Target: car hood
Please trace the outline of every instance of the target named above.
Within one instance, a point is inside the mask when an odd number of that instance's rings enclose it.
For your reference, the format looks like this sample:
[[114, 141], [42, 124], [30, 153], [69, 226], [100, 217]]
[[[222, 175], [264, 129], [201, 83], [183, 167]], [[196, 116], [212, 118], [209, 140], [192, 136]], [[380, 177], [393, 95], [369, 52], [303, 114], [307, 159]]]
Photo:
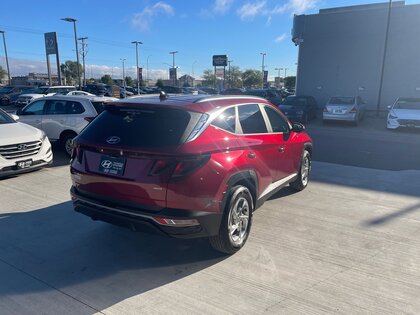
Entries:
[[409, 119], [420, 120], [420, 110], [416, 110], [398, 109], [392, 109], [392, 112], [400, 119]]
[[15, 123], [0, 124], [0, 146], [13, 144], [20, 143], [35, 141], [41, 139], [42, 135], [42, 131], [36, 128], [20, 122]]

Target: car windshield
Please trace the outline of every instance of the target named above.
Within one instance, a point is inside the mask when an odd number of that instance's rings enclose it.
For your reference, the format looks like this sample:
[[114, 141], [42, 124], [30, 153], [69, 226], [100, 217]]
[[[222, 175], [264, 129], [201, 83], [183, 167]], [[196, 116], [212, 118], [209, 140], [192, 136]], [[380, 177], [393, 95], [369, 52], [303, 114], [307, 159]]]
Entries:
[[30, 93], [39, 94], [47, 94], [47, 92], [49, 88], [47, 87], [40, 87], [35, 89]]
[[355, 100], [355, 98], [353, 97], [333, 97], [329, 100], [329, 104], [333, 104], [348, 105], [353, 105]]
[[11, 117], [2, 110], [0, 108], [0, 124], [4, 124], [13, 123], [15, 122]]
[[6, 93], [10, 93], [13, 89], [13, 87], [2, 87], [4, 88], [0, 88], [0, 94]]
[[290, 97], [286, 97], [286, 99], [280, 104], [283, 105], [302, 106], [304, 106], [306, 105], [306, 99], [301, 97], [289, 96]]
[[133, 109], [125, 108], [119, 109], [111, 107], [101, 113], [84, 132], [84, 137], [86, 140], [98, 143], [105, 143], [106, 139], [111, 136], [117, 136], [122, 139], [120, 145], [128, 147], [141, 147], [146, 148], [170, 146], [179, 144], [182, 137], [190, 121], [191, 117], [190, 113], [184, 110], [155, 108], [157, 109]]
[[399, 99], [395, 104], [393, 108], [395, 109], [414, 110], [420, 110], [420, 99]]

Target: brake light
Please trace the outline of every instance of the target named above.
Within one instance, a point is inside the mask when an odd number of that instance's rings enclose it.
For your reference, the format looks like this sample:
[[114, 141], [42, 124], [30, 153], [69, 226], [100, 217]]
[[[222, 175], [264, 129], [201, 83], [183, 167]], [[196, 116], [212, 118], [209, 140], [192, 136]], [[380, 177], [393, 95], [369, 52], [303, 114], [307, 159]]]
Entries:
[[160, 174], [165, 170], [174, 164], [174, 161], [172, 161], [168, 159], [158, 159], [157, 161], [156, 159], [149, 173], [149, 176], [155, 176]]
[[210, 155], [200, 155], [202, 156], [198, 156], [191, 158], [180, 160], [177, 164], [172, 175], [172, 177], [179, 177], [184, 176], [205, 165], [210, 158]]
[[93, 121], [95, 117], [84, 117], [84, 120], [88, 121], [89, 123]]

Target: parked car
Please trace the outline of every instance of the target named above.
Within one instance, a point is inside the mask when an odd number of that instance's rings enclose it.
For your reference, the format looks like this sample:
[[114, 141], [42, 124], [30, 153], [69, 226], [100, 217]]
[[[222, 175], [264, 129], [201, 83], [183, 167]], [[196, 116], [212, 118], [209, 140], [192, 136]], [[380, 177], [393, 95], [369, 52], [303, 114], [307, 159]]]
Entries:
[[257, 96], [261, 97], [266, 99], [272, 103], [277, 106], [281, 104], [283, 97], [274, 90], [270, 89], [249, 89], [251, 90], [247, 90], [242, 94]]
[[298, 96], [292, 95], [294, 96], [287, 96], [281, 103], [278, 107], [282, 110], [285, 115], [292, 121], [297, 121], [306, 124], [312, 119], [316, 118], [317, 114], [317, 105], [316, 101], [313, 97], [309, 96]]
[[71, 86], [42, 86], [29, 93], [21, 94], [18, 98], [16, 102], [16, 106], [21, 107], [25, 106], [35, 99], [47, 96], [49, 96], [57, 94], [67, 94], [68, 92], [75, 91], [77, 87]]
[[141, 231], [152, 230], [175, 237], [208, 237], [212, 246], [219, 251], [232, 254], [244, 245], [250, 232], [253, 211], [283, 186], [290, 184], [293, 189], [300, 191], [307, 186], [311, 164], [312, 141], [304, 131], [304, 126], [298, 123], [292, 125], [279, 109], [264, 99], [256, 97], [246, 97], [189, 95], [169, 96], [162, 94], [158, 96], [147, 96], [114, 102], [75, 138], [71, 164], [72, 189], [71, 194], [75, 210], [93, 218]]
[[408, 128], [420, 128], [420, 98], [398, 98], [393, 105], [388, 107], [389, 111], [387, 119], [387, 129]]
[[17, 121], [20, 119], [15, 115], [9, 115], [0, 108], [0, 177], [2, 177], [38, 169], [52, 163], [53, 155], [50, 142], [45, 132], [23, 123]]
[[0, 87], [0, 105], [3, 106], [7, 106], [12, 104], [17, 98], [17, 96], [25, 92], [26, 91], [30, 91], [28, 90], [32, 88], [30, 87], [24, 86], [16, 87], [10, 86]]
[[199, 87], [199, 89], [207, 93], [208, 94], [215, 95], [219, 94], [217, 90], [213, 88], [209, 87]]
[[106, 102], [116, 100], [115, 98], [91, 96], [78, 96], [57, 95], [44, 98], [37, 99], [22, 109], [17, 111], [21, 121], [44, 131], [52, 142], [58, 142], [62, 146], [66, 153], [70, 155], [72, 150], [72, 139], [82, 131], [98, 114], [102, 112]]
[[356, 125], [364, 118], [366, 107], [366, 102], [362, 100], [360, 96], [355, 97], [351, 96], [349, 97], [331, 97], [326, 105], [323, 110], [323, 122], [330, 121], [344, 121], [351, 122]]
[[225, 95], [240, 95], [244, 94], [245, 90], [246, 89], [238, 88], [228, 88], [220, 92], [220, 94]]
[[82, 87], [82, 91], [83, 91], [99, 96], [113, 96], [110, 94], [112, 94], [109, 88], [104, 84], [88, 84]]
[[96, 95], [88, 92], [83, 91], [79, 91], [75, 90], [77, 91], [72, 91], [67, 93], [66, 95], [71, 96], [94, 96]]
[[168, 94], [183, 94], [183, 89], [181, 87], [171, 86], [161, 86], [160, 89], [160, 91], [162, 91]]

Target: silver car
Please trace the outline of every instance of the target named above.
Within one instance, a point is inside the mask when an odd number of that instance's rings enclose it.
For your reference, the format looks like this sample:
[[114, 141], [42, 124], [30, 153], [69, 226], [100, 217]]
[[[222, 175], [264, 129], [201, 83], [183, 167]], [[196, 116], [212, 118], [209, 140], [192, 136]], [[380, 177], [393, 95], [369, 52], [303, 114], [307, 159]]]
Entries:
[[356, 125], [362, 120], [365, 114], [366, 107], [366, 103], [360, 97], [349, 96], [351, 97], [331, 97], [325, 107], [323, 111], [323, 122], [328, 121], [344, 121], [351, 122]]

